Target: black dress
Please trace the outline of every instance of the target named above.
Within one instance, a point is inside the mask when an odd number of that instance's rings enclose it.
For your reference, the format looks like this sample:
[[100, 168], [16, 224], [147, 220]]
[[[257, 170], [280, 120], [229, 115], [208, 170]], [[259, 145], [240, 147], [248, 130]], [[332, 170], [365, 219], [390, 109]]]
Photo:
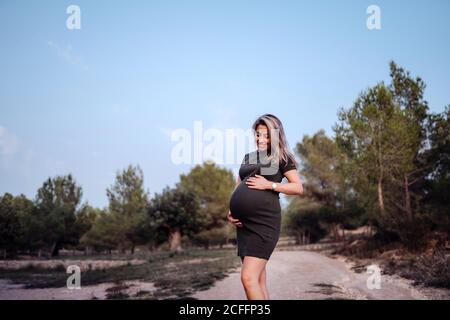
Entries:
[[265, 177], [267, 180], [278, 183], [282, 181], [285, 172], [297, 168], [290, 158], [287, 162], [282, 160], [277, 164], [272, 160], [269, 161], [265, 152], [257, 150], [245, 155], [239, 170], [239, 174], [241, 182], [234, 191], [230, 199], [230, 211], [233, 218], [238, 219], [242, 222], [242, 227], [236, 227], [237, 233], [237, 255], [241, 257], [250, 256], [269, 259], [278, 241], [280, 235], [281, 219], [281, 209], [279, 199], [279, 192], [271, 190], [262, 190], [249, 188], [246, 182], [249, 177], [257, 174]]

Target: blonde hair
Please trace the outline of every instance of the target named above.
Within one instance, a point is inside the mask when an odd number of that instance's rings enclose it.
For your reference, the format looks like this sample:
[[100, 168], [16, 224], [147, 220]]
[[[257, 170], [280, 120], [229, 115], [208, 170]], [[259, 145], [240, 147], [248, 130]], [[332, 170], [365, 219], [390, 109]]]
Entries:
[[[275, 147], [274, 150], [270, 150], [270, 157], [274, 159], [275, 162], [280, 162], [281, 159], [287, 164], [289, 159], [297, 166], [297, 162], [294, 155], [290, 150], [285, 134], [283, 126], [280, 120], [275, 115], [271, 114], [264, 114], [256, 119], [252, 126], [252, 128], [255, 133], [258, 125], [264, 125], [268, 128], [270, 141], [270, 145]], [[274, 138], [271, 134], [275, 134], [278, 133]]]

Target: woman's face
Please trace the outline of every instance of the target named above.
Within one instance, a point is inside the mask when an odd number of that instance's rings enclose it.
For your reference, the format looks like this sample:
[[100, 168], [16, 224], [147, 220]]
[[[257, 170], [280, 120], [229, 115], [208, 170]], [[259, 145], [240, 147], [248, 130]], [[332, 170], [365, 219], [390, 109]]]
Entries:
[[267, 149], [270, 145], [270, 141], [269, 132], [267, 126], [261, 124], [257, 126], [255, 135], [256, 137], [256, 142], [257, 148], [261, 151], [267, 150]]

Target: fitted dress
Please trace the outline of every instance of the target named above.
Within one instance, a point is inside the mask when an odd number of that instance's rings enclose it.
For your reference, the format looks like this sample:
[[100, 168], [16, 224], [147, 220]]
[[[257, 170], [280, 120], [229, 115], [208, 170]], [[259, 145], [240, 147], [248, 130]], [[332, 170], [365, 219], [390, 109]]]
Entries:
[[252, 256], [262, 258], [268, 261], [280, 237], [281, 219], [281, 212], [279, 192], [272, 190], [261, 190], [248, 187], [246, 183], [248, 178], [257, 174], [263, 176], [269, 181], [278, 183], [282, 181], [285, 172], [296, 168], [294, 163], [289, 157], [287, 162], [281, 159], [279, 163], [268, 159], [268, 153], [257, 150], [245, 155], [239, 170], [239, 174], [241, 181], [232, 194], [230, 200], [229, 206], [232, 217], [241, 221], [243, 226], [236, 228], [237, 246], [237, 255], [242, 258], [245, 256]]

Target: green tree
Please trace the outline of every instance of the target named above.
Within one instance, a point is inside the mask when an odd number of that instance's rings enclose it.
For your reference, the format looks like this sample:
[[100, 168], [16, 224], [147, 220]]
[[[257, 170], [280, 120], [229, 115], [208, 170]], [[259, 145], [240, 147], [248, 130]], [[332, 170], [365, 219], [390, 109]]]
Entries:
[[13, 255], [18, 248], [22, 232], [20, 223], [20, 219], [17, 212], [14, 207], [14, 198], [10, 193], [5, 193], [0, 199], [0, 248], [3, 249], [3, 257], [5, 260], [9, 250]]
[[192, 242], [198, 245], [202, 246], [206, 249], [208, 249], [212, 246], [219, 246], [220, 248], [236, 237], [236, 232], [235, 227], [230, 224], [227, 224], [223, 226], [210, 229], [206, 229], [202, 230], [191, 237]]
[[78, 243], [80, 235], [78, 232], [76, 224], [76, 212], [82, 196], [82, 188], [76, 182], [70, 174], [66, 176], [58, 176], [53, 179], [49, 178], [44, 183], [42, 187], [38, 189], [36, 200], [37, 212], [35, 216], [42, 221], [45, 232], [43, 235], [43, 242], [51, 246], [51, 256], [57, 256], [61, 247], [66, 244], [75, 245]]
[[426, 175], [425, 196], [424, 200], [428, 210], [432, 213], [432, 217], [435, 228], [443, 230], [450, 234], [450, 198], [448, 195], [450, 188], [450, 106], [447, 106], [444, 112], [430, 115], [429, 128], [429, 139], [430, 147], [426, 152], [425, 156], [427, 164], [431, 166], [430, 174]]
[[88, 215], [88, 220], [92, 220], [90, 229], [82, 236], [80, 241], [86, 248], [86, 253], [89, 253], [91, 248], [98, 252], [105, 250], [108, 250], [111, 254], [111, 250], [116, 249], [119, 245], [121, 241], [119, 231], [121, 231], [117, 223], [114, 215], [104, 209], [91, 208], [84, 210], [89, 211], [84, 214]]
[[107, 194], [109, 201], [109, 209], [118, 227], [118, 232], [119, 244], [122, 250], [129, 248], [133, 254], [136, 246], [146, 241], [142, 237], [142, 230], [139, 230], [141, 225], [145, 224], [147, 218], [148, 204], [149, 206], [148, 193], [144, 189], [144, 180], [143, 173], [140, 167], [130, 165], [124, 170], [117, 173], [115, 182], [111, 187], [107, 189]]
[[32, 252], [35, 250], [39, 250], [43, 247], [44, 243], [41, 241], [42, 237], [41, 235], [45, 232], [44, 226], [41, 221], [37, 220], [35, 215], [37, 211], [34, 203], [24, 195], [22, 194], [13, 198], [13, 209], [19, 218], [21, 233], [19, 244], [19, 249]]
[[221, 168], [210, 162], [205, 162], [204, 164], [195, 166], [187, 175], [181, 173], [179, 185], [182, 187], [195, 193], [200, 200], [200, 205], [206, 216], [206, 229], [221, 228], [227, 223], [225, 216], [228, 211], [229, 199], [234, 188], [235, 183], [235, 179], [232, 172], [230, 170]]
[[322, 225], [320, 218], [320, 210], [323, 209], [323, 205], [313, 200], [306, 198], [302, 198], [296, 197], [291, 201], [286, 209], [282, 227], [284, 232], [288, 235], [294, 237], [297, 245], [303, 245], [317, 242], [325, 236], [327, 232], [325, 228]]
[[177, 251], [182, 250], [181, 241], [182, 236], [186, 235], [191, 238], [195, 233], [200, 231], [204, 227], [206, 219], [200, 207], [200, 203], [195, 193], [180, 186], [173, 188], [166, 187], [160, 194], [155, 194], [151, 201], [149, 212], [148, 211], [151, 226], [156, 229], [163, 230], [166, 234], [168, 238], [171, 251]]
[[338, 227], [346, 224], [346, 207], [351, 195], [349, 191], [348, 181], [350, 177], [345, 172], [346, 165], [344, 156], [333, 139], [327, 137], [324, 131], [321, 130], [312, 136], [305, 135], [301, 143], [297, 143], [296, 151], [299, 155], [301, 160], [301, 173], [304, 178], [304, 184], [307, 196], [319, 202], [325, 207], [322, 211], [328, 213], [321, 216], [321, 220], [326, 224], [336, 240], [340, 240], [341, 236], [338, 231]]
[[[429, 194], [425, 187], [436, 167], [432, 160], [434, 151], [428, 150], [433, 138], [433, 125], [428, 122], [434, 120], [428, 116], [428, 105], [423, 97], [425, 84], [419, 77], [413, 78], [409, 72], [391, 62], [390, 66], [392, 83], [388, 86], [381, 83], [362, 92], [351, 109], [339, 111], [339, 122], [335, 127], [336, 141], [340, 149], [346, 154], [350, 170], [354, 177], [353, 187], [362, 205], [371, 212], [372, 220], [380, 233], [384, 233], [384, 237], [392, 240], [397, 238], [410, 248], [416, 248], [423, 242], [424, 236], [429, 230], [430, 226], [429, 214], [426, 210], [425, 201]], [[437, 120], [436, 127], [442, 127], [446, 121]], [[376, 198], [377, 207], [373, 205]]]
[[[376, 197], [380, 216], [386, 216], [386, 189], [393, 180], [410, 170], [414, 153], [410, 136], [415, 134], [414, 132], [410, 135], [410, 129], [403, 112], [394, 101], [391, 93], [385, 85], [381, 83], [360, 94], [353, 107], [348, 110], [340, 110], [339, 115], [340, 123], [334, 128], [338, 145], [346, 155], [356, 181], [356, 187], [360, 194], [371, 193], [376, 189]], [[397, 204], [397, 199], [389, 196], [390, 204]]]
[[[391, 60], [390, 65], [391, 84], [389, 87], [392, 93], [394, 101], [399, 105], [404, 115], [404, 123], [408, 130], [403, 130], [404, 136], [399, 138], [407, 141], [410, 159], [406, 159], [407, 163], [403, 163], [401, 175], [396, 180], [398, 185], [402, 186], [404, 194], [403, 199], [404, 204], [401, 208], [407, 215], [411, 221], [414, 208], [413, 203], [418, 204], [423, 194], [423, 185], [424, 179], [430, 171], [430, 167], [425, 163], [423, 150], [426, 146], [427, 138], [428, 103], [424, 99], [424, 92], [426, 85], [420, 77], [413, 78], [408, 71], [396, 65], [397, 64]], [[421, 210], [416, 204], [416, 210]]]

